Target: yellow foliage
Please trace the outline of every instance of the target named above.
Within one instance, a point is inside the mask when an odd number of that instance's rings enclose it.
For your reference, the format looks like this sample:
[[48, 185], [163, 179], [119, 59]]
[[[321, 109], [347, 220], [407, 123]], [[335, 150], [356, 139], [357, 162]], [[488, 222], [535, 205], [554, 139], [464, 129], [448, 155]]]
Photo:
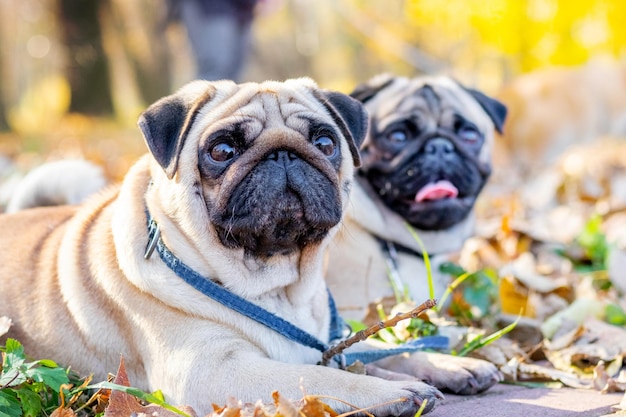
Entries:
[[16, 106], [8, 109], [7, 120], [11, 128], [20, 135], [31, 135], [45, 132], [55, 126], [59, 121], [67, 112], [69, 108], [71, 96], [71, 92], [69, 82], [62, 76], [57, 74], [45, 77], [33, 83], [25, 92]]
[[440, 56], [456, 48], [471, 49], [476, 59], [493, 52], [503, 54], [516, 70], [527, 71], [548, 65], [575, 65], [583, 63], [595, 55], [608, 55], [617, 56], [623, 53], [626, 42], [626, 28], [623, 23], [623, 18], [626, 14], [626, 3], [621, 0], [592, 0], [588, 1], [548, 0], [451, 0], [443, 2], [436, 0], [407, 0], [406, 12], [410, 20], [420, 30], [423, 47]]
[[499, 298], [501, 305], [502, 312], [506, 314], [516, 315], [522, 312], [522, 315], [529, 317], [534, 317], [535, 313], [528, 302], [528, 290], [515, 283], [513, 279], [509, 277], [506, 277], [500, 280], [499, 294]]

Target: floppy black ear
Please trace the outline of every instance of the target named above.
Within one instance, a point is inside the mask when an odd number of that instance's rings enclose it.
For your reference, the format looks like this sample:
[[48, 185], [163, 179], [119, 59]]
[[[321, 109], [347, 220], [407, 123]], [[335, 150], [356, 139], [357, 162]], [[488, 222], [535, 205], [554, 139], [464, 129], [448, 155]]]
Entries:
[[503, 134], [503, 128], [507, 113], [507, 109], [505, 105], [499, 101], [486, 95], [480, 91], [462, 86], [481, 106], [489, 116], [493, 122], [498, 133]]
[[350, 93], [350, 96], [364, 103], [373, 98], [377, 93], [385, 88], [391, 84], [395, 79], [394, 75], [388, 74], [381, 74], [372, 78], [366, 82], [359, 85]]
[[138, 123], [150, 152], [164, 170], [169, 179], [173, 178], [177, 170], [179, 155], [189, 130], [194, 121], [198, 111], [213, 96], [214, 88], [207, 88], [194, 99], [179, 92], [161, 99], [154, 103], [140, 115]]
[[368, 115], [365, 109], [361, 103], [347, 95], [332, 91], [320, 90], [317, 97], [330, 113], [333, 119], [340, 129], [347, 141], [352, 155], [355, 167], [359, 167], [361, 163], [359, 149], [367, 134], [368, 124]]

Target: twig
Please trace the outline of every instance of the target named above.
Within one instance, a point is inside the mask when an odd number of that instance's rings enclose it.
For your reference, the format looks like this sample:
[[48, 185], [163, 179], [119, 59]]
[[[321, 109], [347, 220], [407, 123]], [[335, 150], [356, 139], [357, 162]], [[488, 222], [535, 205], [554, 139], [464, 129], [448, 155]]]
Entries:
[[405, 319], [416, 318], [423, 312], [436, 306], [437, 301], [433, 299], [428, 299], [422, 304], [406, 313], [399, 313], [392, 318], [378, 323], [360, 331], [348, 338], [333, 346], [323, 353], [322, 358], [321, 365], [327, 366], [331, 359], [335, 356], [342, 353], [346, 349], [356, 343], [365, 340], [384, 328], [393, 327]]

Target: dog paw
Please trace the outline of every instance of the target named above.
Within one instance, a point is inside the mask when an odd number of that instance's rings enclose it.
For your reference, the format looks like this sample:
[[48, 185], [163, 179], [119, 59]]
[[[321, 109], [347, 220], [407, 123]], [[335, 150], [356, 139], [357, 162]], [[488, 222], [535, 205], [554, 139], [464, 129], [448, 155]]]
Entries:
[[415, 375], [420, 379], [431, 384], [440, 389], [462, 395], [472, 395], [484, 391], [503, 380], [503, 376], [495, 365], [489, 362], [479, 359], [440, 354], [434, 354], [438, 356], [433, 357], [432, 367], [425, 367], [422, 371], [424, 375]]
[[436, 353], [418, 352], [408, 356], [394, 356], [375, 363], [376, 365], [385, 369], [396, 372], [403, 373], [413, 376], [439, 389], [461, 395], [472, 395], [486, 390], [504, 379], [495, 365], [484, 360]]
[[[395, 394], [396, 401], [390, 400], [388, 404], [380, 408], [371, 409], [372, 413], [377, 416], [388, 416], [413, 417], [425, 401], [426, 403], [422, 414], [428, 413], [435, 407], [437, 400], [441, 400], [445, 397], [437, 388], [419, 381], [393, 381], [400, 389], [399, 395]], [[404, 400], [397, 403], [397, 398], [401, 398]]]

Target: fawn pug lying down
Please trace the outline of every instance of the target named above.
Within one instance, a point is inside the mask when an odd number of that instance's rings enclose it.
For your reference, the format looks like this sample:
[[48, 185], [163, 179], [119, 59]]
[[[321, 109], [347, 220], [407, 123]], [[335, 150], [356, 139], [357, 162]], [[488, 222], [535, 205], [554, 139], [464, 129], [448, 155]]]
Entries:
[[[408, 229], [407, 224], [416, 230], [430, 257], [436, 298], [440, 298], [446, 289], [448, 278], [437, 268], [460, 248], [473, 231], [474, 204], [491, 172], [491, 157], [495, 130], [501, 131], [507, 111], [502, 104], [478, 91], [466, 88], [448, 77], [420, 77], [410, 78], [381, 75], [356, 88], [352, 95], [363, 102], [370, 115], [370, 130], [361, 148], [362, 166], [358, 169], [343, 227], [329, 246], [327, 282], [344, 317], [363, 321], [370, 304], [394, 295], [394, 286], [402, 293], [405, 288], [413, 300], [421, 302], [428, 297], [427, 275], [421, 247]], [[419, 352], [409, 356], [394, 356], [376, 364], [390, 370], [409, 373], [440, 388], [463, 394], [472, 394], [487, 389], [501, 379], [498, 369], [488, 362], [433, 353]]]
[[[321, 358], [320, 351], [294, 340], [237, 311], [237, 303], [258, 308], [300, 330], [323, 345], [328, 343], [332, 315], [323, 274], [323, 254], [339, 225], [349, 198], [355, 164], [359, 163], [358, 147], [366, 135], [367, 117], [360, 103], [342, 94], [320, 90], [308, 78], [288, 81], [243, 84], [197, 81], [150, 106], [138, 122], [150, 152], [130, 169], [120, 187], [110, 188], [81, 205], [37, 208], [0, 216], [0, 316], [8, 316], [15, 322], [8, 335], [21, 341], [30, 355], [50, 358], [100, 379], [115, 368], [123, 353], [130, 380], [144, 390], [161, 389], [170, 403], [191, 405], [201, 416], [212, 411], [212, 403], [223, 404], [232, 396], [245, 402], [270, 401], [273, 389], [290, 398], [300, 398], [300, 380], [308, 393], [337, 397], [360, 408], [384, 404], [373, 411], [380, 416], [413, 416], [426, 398], [431, 409], [439, 391], [417, 380], [393, 381], [315, 365]], [[227, 302], [218, 302], [206, 293], [226, 294]], [[345, 403], [331, 402], [337, 412], [349, 411]]]

